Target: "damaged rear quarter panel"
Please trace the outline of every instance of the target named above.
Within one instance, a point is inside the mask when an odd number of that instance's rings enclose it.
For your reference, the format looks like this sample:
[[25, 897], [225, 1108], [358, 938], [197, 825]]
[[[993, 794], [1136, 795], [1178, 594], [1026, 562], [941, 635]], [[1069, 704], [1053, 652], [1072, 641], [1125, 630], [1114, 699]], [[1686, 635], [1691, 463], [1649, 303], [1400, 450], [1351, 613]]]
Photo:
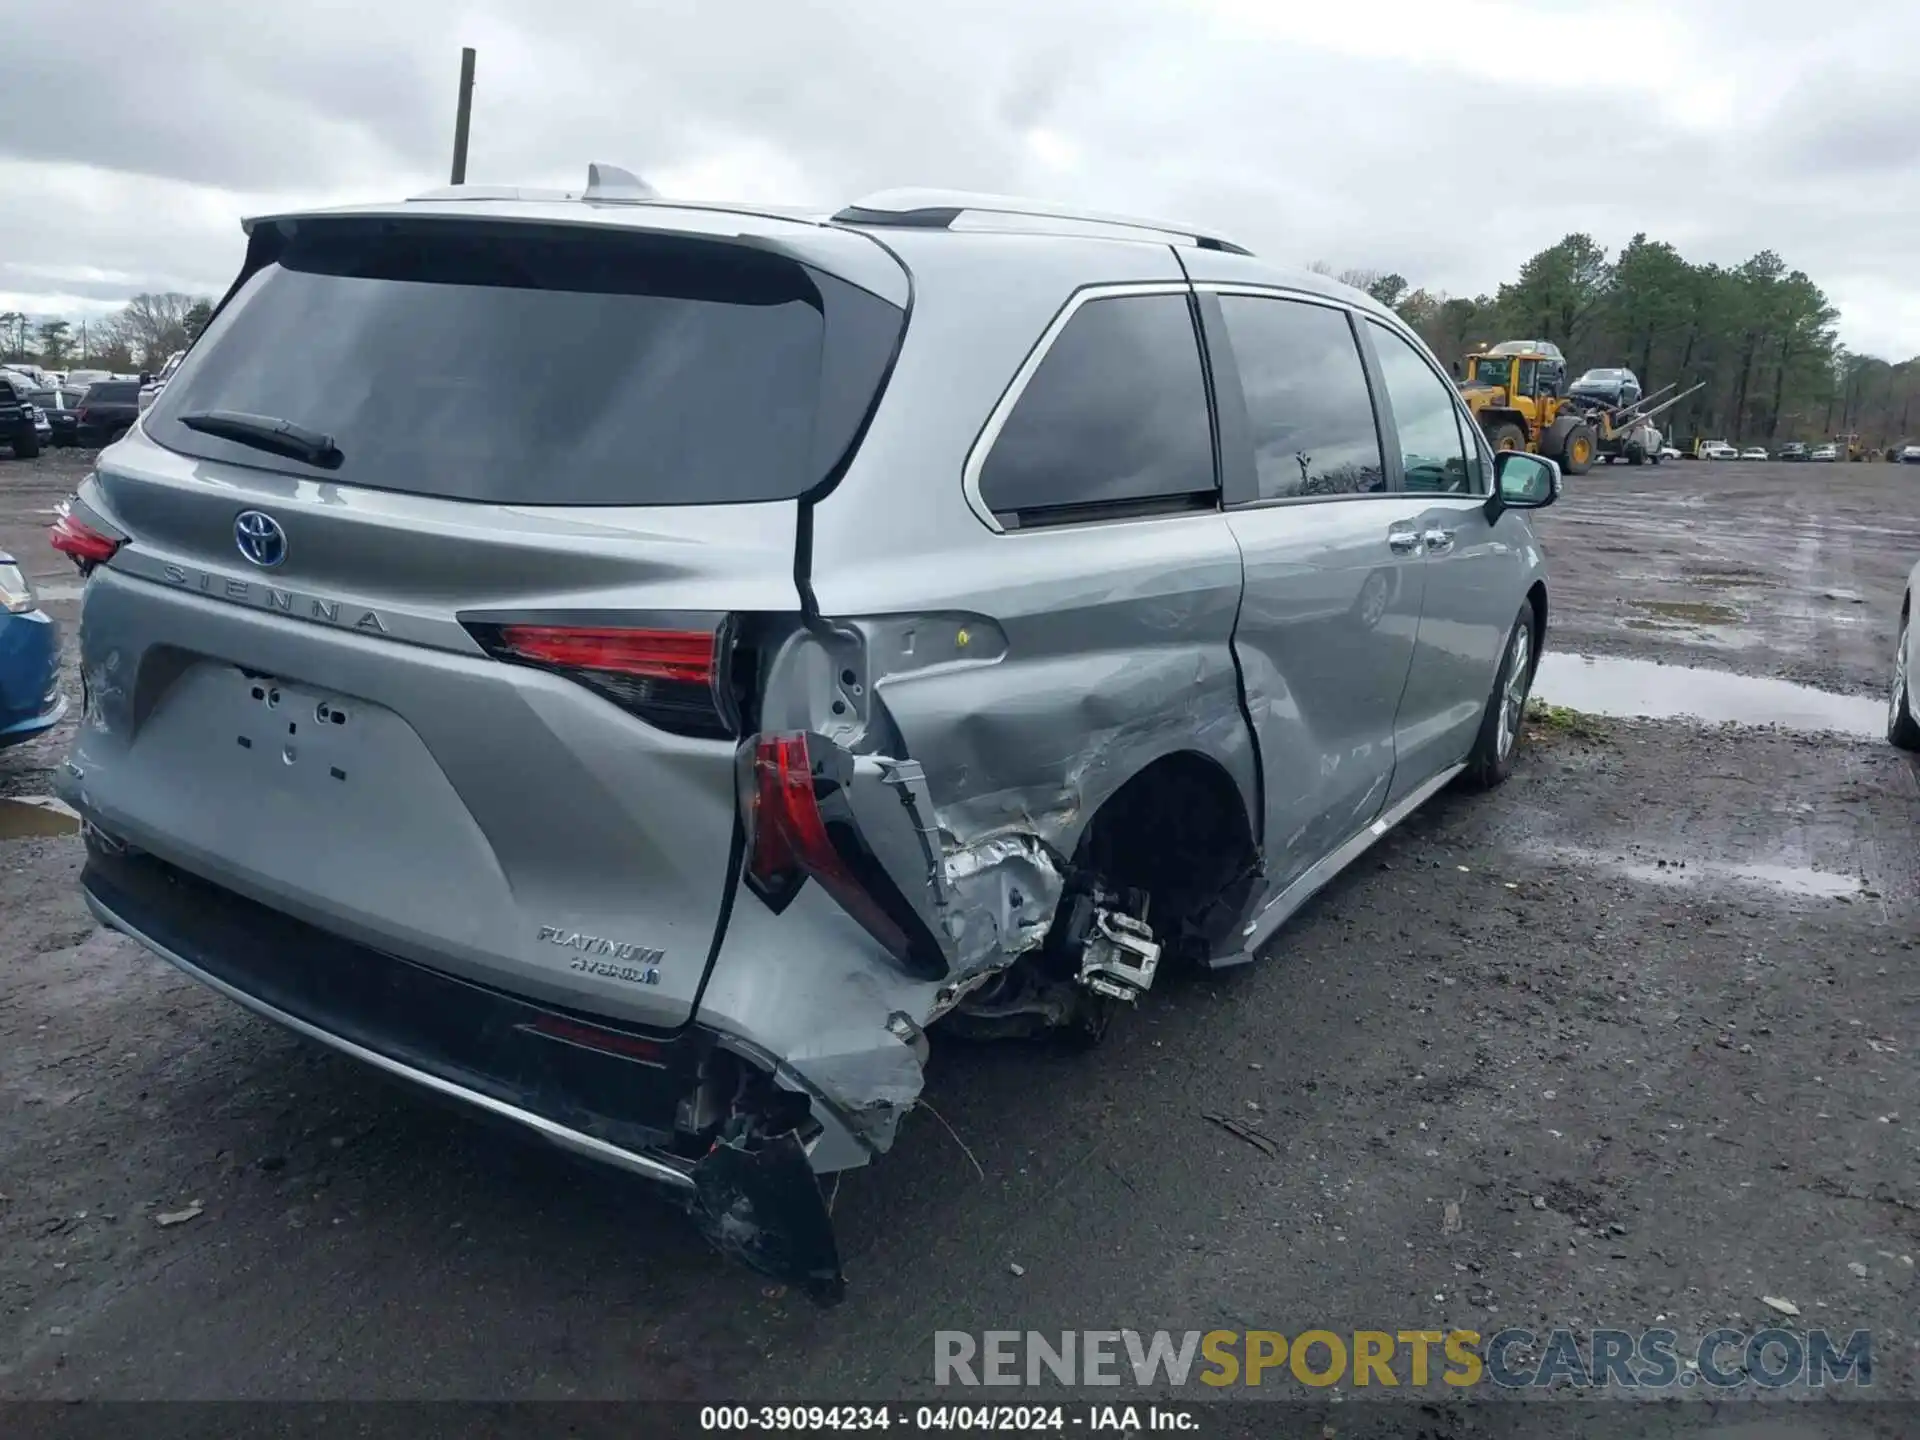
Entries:
[[[1241, 709], [1231, 641], [1243, 586], [1240, 551], [1221, 513], [1194, 513], [994, 534], [968, 507], [961, 481], [968, 454], [1014, 373], [1075, 289], [1097, 273], [1104, 283], [1184, 280], [1169, 248], [1040, 236], [1014, 250], [997, 237], [888, 235], [915, 274], [915, 309], [886, 397], [846, 475], [813, 506], [806, 571], [823, 625], [784, 651], [769, 674], [761, 728], [817, 731], [860, 757], [915, 761], [922, 770], [949, 899], [952, 974], [944, 981], [913, 980], [812, 883], [781, 916], [742, 892], [702, 1006], [702, 1019], [753, 1035], [821, 1092], [871, 1150], [884, 1149], [919, 1085], [917, 1054], [887, 1027], [896, 1013], [921, 1026], [954, 1002], [956, 989], [991, 974], [1043, 938], [1060, 896], [1064, 867], [1102, 803], [1153, 760], [1185, 750], [1210, 758], [1230, 777], [1250, 818], [1260, 816], [1254, 744]], [[904, 841], [884, 863], [897, 880], [938, 887]], [[827, 1159], [824, 1138], [810, 1158], [818, 1171], [858, 1160]], [[982, 277], [992, 273], [993, 304], [980, 305]]]

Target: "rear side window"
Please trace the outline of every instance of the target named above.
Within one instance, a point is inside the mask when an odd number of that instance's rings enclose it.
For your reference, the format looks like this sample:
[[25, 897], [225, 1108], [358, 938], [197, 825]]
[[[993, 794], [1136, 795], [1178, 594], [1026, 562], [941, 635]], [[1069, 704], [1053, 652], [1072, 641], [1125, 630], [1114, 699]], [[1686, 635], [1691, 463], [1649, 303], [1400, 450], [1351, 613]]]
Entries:
[[[198, 456], [323, 476], [344, 484], [472, 501], [540, 505], [685, 505], [793, 499], [826, 479], [843, 459], [876, 399], [906, 321], [901, 308], [799, 262], [742, 245], [604, 228], [410, 221], [294, 221], [281, 228], [278, 253], [225, 307], [150, 410], [145, 429], [164, 446]], [[180, 418], [213, 410], [271, 417], [332, 437], [340, 461], [324, 470], [191, 429]]]
[[1467, 494], [1477, 493], [1480, 467], [1477, 446], [1470, 466], [1464, 444], [1453, 390], [1407, 341], [1387, 328], [1369, 321], [1401, 448], [1405, 488], [1411, 492]]
[[1086, 302], [1072, 315], [1019, 396], [986, 458], [979, 480], [981, 498], [1006, 525], [1211, 506], [1217, 497], [1210, 418], [1192, 314], [1185, 295], [1113, 296]]
[[1363, 361], [1345, 311], [1281, 298], [1222, 295], [1220, 303], [1245, 401], [1261, 499], [1374, 493], [1386, 490], [1387, 482]]

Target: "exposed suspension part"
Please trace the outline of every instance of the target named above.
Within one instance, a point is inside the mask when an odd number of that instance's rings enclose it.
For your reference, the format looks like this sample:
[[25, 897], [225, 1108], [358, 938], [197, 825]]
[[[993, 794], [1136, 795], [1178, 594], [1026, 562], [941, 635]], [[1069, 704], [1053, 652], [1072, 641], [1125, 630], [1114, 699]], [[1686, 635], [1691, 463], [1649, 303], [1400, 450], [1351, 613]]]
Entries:
[[1076, 912], [1074, 932], [1084, 934], [1076, 980], [1085, 989], [1112, 1000], [1134, 1003], [1153, 983], [1163, 949], [1145, 920], [1149, 899], [1144, 891], [1130, 891], [1124, 901], [1097, 885], [1092, 892], [1076, 898], [1076, 905], [1087, 907], [1083, 925], [1081, 915]]

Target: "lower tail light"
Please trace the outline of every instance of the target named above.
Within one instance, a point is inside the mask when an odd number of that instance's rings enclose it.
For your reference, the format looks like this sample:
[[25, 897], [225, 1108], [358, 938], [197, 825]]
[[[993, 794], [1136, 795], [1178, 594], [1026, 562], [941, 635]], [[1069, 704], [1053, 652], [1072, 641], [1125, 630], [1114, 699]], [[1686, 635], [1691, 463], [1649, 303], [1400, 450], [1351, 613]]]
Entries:
[[731, 695], [727, 653], [731, 647], [732, 626], [724, 623], [713, 630], [468, 622], [466, 628], [494, 658], [534, 666], [567, 676], [655, 726], [674, 733], [705, 738], [730, 738], [738, 733], [738, 712]]
[[943, 979], [948, 968], [937, 941], [863, 842], [841, 797], [851, 773], [828, 761], [845, 759], [844, 752], [822, 739], [817, 755], [805, 732], [763, 735], [741, 749], [739, 775], [740, 803], [747, 838], [745, 878], [748, 887], [777, 912], [785, 908], [807, 878], [815, 879], [836, 903], [896, 959], [917, 976]]
[[70, 512], [61, 514], [49, 530], [50, 541], [54, 549], [69, 556], [83, 571], [110, 560], [124, 542], [97, 530], [76, 518]]

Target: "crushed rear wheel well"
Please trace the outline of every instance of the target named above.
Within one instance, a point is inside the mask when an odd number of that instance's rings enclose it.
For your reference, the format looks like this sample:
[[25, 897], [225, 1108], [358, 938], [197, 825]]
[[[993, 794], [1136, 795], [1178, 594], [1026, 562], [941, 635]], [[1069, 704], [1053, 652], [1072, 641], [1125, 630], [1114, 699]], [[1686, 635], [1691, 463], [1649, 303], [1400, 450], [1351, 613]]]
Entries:
[[1118, 891], [1141, 890], [1152, 896], [1151, 926], [1164, 943], [1179, 950], [1195, 950], [1202, 955], [1236, 923], [1254, 875], [1258, 858], [1249, 816], [1239, 788], [1219, 763], [1195, 752], [1178, 752], [1154, 760], [1102, 803], [1077, 845], [1068, 883], [1096, 878]]

